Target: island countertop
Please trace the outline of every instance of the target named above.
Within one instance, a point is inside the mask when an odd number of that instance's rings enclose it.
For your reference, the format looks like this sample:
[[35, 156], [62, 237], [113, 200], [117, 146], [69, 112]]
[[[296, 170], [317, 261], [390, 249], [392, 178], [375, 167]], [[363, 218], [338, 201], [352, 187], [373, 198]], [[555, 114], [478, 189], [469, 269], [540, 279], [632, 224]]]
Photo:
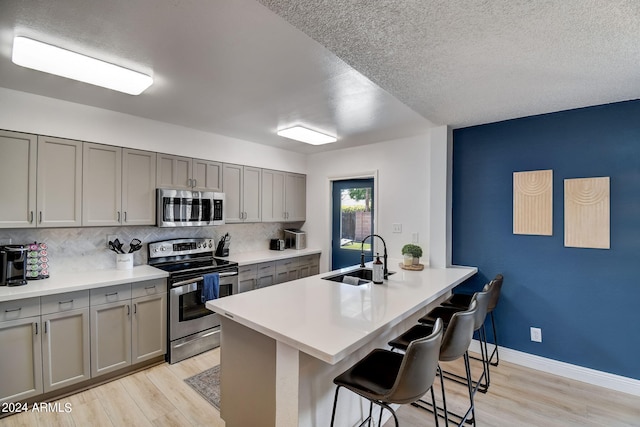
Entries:
[[349, 268], [296, 280], [207, 302], [206, 307], [236, 322], [330, 364], [335, 364], [364, 345], [379, 334], [394, 326], [437, 299], [465, 280], [477, 273], [477, 267], [454, 266], [449, 268], [426, 268], [421, 271], [406, 271], [398, 267], [399, 260], [390, 260], [389, 264], [396, 272], [380, 286], [372, 283], [356, 286], [325, 280], [324, 277], [353, 269]]

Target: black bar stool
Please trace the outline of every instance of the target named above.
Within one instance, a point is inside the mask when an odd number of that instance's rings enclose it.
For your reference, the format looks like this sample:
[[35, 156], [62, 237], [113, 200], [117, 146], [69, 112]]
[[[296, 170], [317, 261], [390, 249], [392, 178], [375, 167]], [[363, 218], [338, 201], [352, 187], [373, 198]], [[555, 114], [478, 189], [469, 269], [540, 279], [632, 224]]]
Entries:
[[[485, 321], [491, 297], [491, 290], [495, 283], [491, 282], [485, 286], [481, 292], [476, 292], [472, 297], [471, 302], [476, 301], [478, 307], [475, 319], [474, 332], [478, 333], [480, 345], [481, 357], [483, 371], [478, 379], [472, 381], [474, 388], [474, 393], [479, 390], [485, 394], [488, 390], [490, 383], [489, 361], [485, 327]], [[456, 312], [463, 311], [469, 307], [463, 308], [442, 305], [432, 309], [429, 313], [418, 320], [420, 324], [433, 325], [436, 319], [440, 318], [443, 320], [445, 331], [451, 319]], [[462, 376], [446, 371], [442, 371], [447, 378], [466, 385], [466, 378]]]
[[[491, 319], [494, 342], [495, 346], [489, 358], [488, 359], [491, 365], [498, 366], [499, 362], [498, 343], [498, 339], [495, 322], [494, 311], [498, 303], [503, 282], [503, 275], [498, 273], [490, 283], [492, 285], [492, 296], [487, 311]], [[463, 309], [467, 307], [473, 295], [463, 294], [454, 294], [441, 305], [446, 305], [461, 308]], [[495, 355], [496, 360], [494, 363], [493, 361]]]
[[[427, 391], [431, 390], [432, 402], [435, 406], [435, 397], [432, 387], [438, 367], [438, 362], [443, 332], [442, 321], [438, 319], [435, 323], [432, 332], [413, 342], [407, 348], [405, 354], [398, 353], [382, 349], [375, 349], [346, 371], [335, 378], [336, 389], [330, 426], [334, 425], [336, 409], [340, 387], [346, 388], [370, 401], [369, 415], [359, 426], [363, 426], [366, 421], [371, 422], [373, 403], [381, 407], [378, 425], [380, 425], [383, 410], [387, 409], [393, 415], [396, 427], [399, 425], [397, 417], [390, 404], [405, 404], [414, 402], [421, 398]], [[436, 410], [434, 417], [438, 426], [438, 416]]]
[[[440, 377], [443, 400], [444, 418], [448, 427], [450, 415], [461, 420], [457, 426], [462, 426], [468, 419], [475, 427], [476, 423], [474, 397], [474, 388], [472, 382], [468, 351], [473, 335], [476, 321], [477, 303], [473, 300], [468, 309], [454, 313], [444, 334], [440, 348], [439, 361], [447, 362], [456, 360], [462, 357], [465, 363], [466, 381], [469, 395], [470, 405], [464, 415], [458, 415], [447, 410], [446, 398], [443, 375], [441, 373]], [[405, 350], [415, 340], [429, 333], [431, 326], [419, 324], [412, 327], [406, 332], [388, 343], [395, 349]], [[434, 402], [430, 403], [423, 400], [419, 400], [413, 403], [417, 407], [436, 413], [438, 409]]]

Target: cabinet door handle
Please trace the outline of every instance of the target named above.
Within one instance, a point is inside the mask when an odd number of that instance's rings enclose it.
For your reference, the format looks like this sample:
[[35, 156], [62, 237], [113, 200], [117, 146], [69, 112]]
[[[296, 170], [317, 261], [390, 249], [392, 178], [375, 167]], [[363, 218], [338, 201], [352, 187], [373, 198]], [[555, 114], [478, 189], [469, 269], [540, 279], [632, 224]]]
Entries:
[[70, 299], [72, 300], [62, 301], [61, 302], [60, 300], [59, 305], [73, 303], [74, 299]]
[[48, 319], [46, 322], [45, 320], [44, 327], [44, 332], [45, 334], [48, 333], [48, 326], [47, 326], [49, 322]]
[[193, 187], [197, 187], [197, 179], [193, 179]]
[[127, 213], [125, 210], [124, 215], [124, 222], [127, 222]]
[[38, 323], [36, 322], [34, 322], [35, 328], [35, 335], [38, 335]]
[[40, 211], [39, 214], [39, 223], [42, 223], [42, 211]]
[[192, 183], [192, 179], [189, 178], [187, 181], [187, 187], [191, 187], [189, 188], [193, 187]]
[[120, 222], [121, 218], [121, 215], [119, 211], [117, 213], [117, 222]]
[[34, 212], [32, 211], [30, 211], [30, 218], [29, 223], [33, 223], [34, 217]]
[[137, 303], [134, 303], [134, 314], [137, 314]]
[[131, 305], [127, 304], [127, 314], [129, 317], [131, 313], [130, 306]]
[[11, 312], [20, 311], [21, 309], [21, 307], [13, 309], [6, 309], [5, 312], [7, 313]]

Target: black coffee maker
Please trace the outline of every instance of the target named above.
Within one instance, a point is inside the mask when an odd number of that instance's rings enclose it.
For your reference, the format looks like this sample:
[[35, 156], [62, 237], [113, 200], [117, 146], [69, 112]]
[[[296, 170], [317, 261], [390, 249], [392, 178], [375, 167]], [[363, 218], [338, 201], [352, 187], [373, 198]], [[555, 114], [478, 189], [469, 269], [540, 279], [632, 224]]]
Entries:
[[0, 286], [17, 286], [27, 284], [26, 275], [27, 254], [28, 248], [26, 245], [5, 245], [0, 247]]

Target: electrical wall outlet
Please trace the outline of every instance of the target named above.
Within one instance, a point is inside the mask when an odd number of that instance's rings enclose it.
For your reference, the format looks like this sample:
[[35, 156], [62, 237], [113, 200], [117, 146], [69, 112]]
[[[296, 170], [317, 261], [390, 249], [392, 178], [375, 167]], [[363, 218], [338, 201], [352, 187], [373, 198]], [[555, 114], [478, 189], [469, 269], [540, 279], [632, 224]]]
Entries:
[[395, 233], [402, 233], [402, 224], [400, 223], [393, 223], [392, 226], [392, 232]]
[[412, 243], [414, 244], [418, 244], [419, 242], [419, 235], [416, 231], [415, 233], [412, 233]]
[[107, 235], [106, 243], [106, 247], [109, 248], [109, 244], [110, 240], [112, 242], [117, 239], [117, 235]]
[[531, 341], [536, 342], [542, 342], [542, 335], [541, 328], [530, 327], [530, 333]]
[[8, 237], [0, 237], [0, 245], [7, 245], [12, 244], [12, 239]]

